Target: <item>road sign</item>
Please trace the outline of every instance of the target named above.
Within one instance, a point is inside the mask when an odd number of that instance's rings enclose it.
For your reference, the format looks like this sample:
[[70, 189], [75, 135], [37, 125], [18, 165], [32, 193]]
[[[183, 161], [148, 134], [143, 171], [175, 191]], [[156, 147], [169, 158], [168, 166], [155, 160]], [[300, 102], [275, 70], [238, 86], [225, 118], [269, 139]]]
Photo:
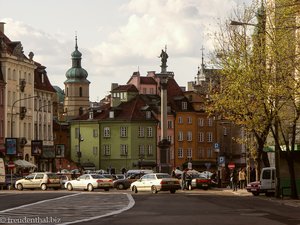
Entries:
[[235, 168], [235, 164], [232, 162], [231, 161], [228, 165], [228, 168], [231, 169], [231, 170]]
[[215, 149], [219, 149], [219, 144], [218, 143], [214, 143], [214, 147]]
[[10, 169], [14, 169], [15, 167], [15, 165], [13, 161], [9, 161], [8, 164], [8, 168]]

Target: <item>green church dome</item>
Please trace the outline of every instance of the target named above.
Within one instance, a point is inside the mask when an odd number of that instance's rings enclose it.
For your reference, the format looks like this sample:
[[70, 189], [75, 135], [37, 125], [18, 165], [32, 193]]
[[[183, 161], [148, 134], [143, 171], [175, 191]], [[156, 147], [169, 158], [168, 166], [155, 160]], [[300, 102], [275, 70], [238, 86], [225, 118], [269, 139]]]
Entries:
[[86, 70], [81, 67], [81, 61], [82, 53], [78, 50], [77, 41], [77, 37], [76, 35], [75, 42], [75, 51], [71, 54], [72, 60], [72, 66], [66, 73], [67, 81], [66, 79], [65, 83], [76, 82], [80, 81], [81, 82], [89, 82], [89, 81], [85, 79], [88, 77], [88, 74]]

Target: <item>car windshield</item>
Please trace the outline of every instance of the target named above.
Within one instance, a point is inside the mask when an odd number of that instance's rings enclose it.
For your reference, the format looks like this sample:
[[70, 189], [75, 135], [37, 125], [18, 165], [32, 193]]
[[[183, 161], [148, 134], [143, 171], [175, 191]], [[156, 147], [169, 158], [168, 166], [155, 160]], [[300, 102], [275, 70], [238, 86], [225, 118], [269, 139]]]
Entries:
[[171, 178], [172, 177], [168, 174], [157, 174], [156, 177], [157, 175], [157, 179], [167, 178]]
[[101, 179], [106, 178], [102, 175], [98, 174], [93, 174], [91, 175], [93, 179]]

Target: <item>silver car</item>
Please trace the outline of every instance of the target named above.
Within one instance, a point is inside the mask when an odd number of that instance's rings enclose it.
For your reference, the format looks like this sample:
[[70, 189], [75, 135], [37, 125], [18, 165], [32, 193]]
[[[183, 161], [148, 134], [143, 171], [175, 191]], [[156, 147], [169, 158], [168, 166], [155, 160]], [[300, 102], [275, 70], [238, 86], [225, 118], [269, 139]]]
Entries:
[[19, 190], [28, 189], [32, 189], [39, 188], [43, 190], [47, 190], [47, 188], [52, 188], [57, 189], [61, 188], [61, 181], [59, 177], [58, 177], [56, 173], [41, 172], [38, 172], [30, 174], [29, 175], [22, 179], [16, 181], [15, 186], [15, 188]]

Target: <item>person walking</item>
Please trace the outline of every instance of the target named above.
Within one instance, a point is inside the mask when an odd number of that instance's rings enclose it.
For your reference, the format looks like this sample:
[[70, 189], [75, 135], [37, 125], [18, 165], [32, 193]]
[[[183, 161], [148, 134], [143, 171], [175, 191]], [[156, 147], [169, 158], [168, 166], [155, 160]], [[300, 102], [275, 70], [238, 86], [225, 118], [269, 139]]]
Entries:
[[237, 189], [238, 183], [237, 185], [238, 181], [238, 174], [236, 170], [233, 170], [232, 175], [232, 181], [233, 191], [237, 191]]
[[238, 176], [239, 182], [239, 187], [240, 189], [244, 189], [245, 185], [246, 178], [246, 174], [244, 170], [244, 168], [240, 169]]
[[182, 186], [181, 184], [182, 190], [185, 190], [186, 186], [186, 179], [187, 173], [185, 169], [182, 174]]

